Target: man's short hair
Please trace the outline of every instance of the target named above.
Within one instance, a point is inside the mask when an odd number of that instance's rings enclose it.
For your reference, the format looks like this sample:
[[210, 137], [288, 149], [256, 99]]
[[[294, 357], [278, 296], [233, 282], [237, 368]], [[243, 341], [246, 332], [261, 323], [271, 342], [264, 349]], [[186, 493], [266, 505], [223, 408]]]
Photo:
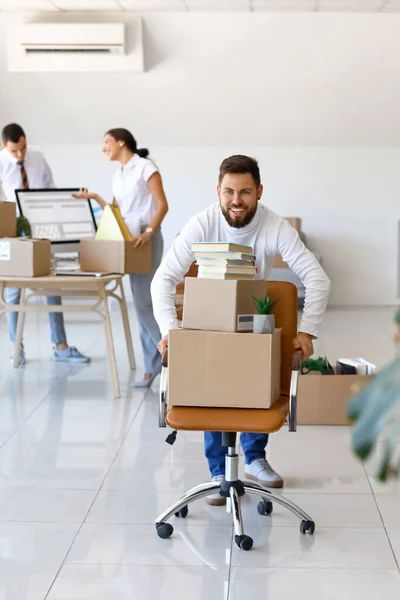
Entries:
[[258, 162], [253, 158], [243, 155], [234, 155], [225, 159], [220, 165], [219, 178], [219, 184], [221, 185], [223, 179], [226, 174], [245, 174], [250, 173], [257, 187], [261, 184], [260, 170], [259, 169]]
[[2, 141], [4, 146], [7, 142], [18, 143], [21, 137], [26, 137], [24, 131], [21, 126], [15, 123], [12, 123], [5, 126], [2, 131]]

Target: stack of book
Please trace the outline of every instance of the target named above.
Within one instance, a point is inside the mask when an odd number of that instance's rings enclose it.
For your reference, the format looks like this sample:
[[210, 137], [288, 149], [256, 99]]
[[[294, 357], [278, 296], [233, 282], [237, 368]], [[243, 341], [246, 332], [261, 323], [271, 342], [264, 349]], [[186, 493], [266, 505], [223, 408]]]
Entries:
[[227, 242], [214, 242], [212, 243], [193, 243], [192, 248], [198, 267], [198, 278], [230, 280], [244, 279], [249, 280], [254, 280], [258, 269], [255, 266], [255, 258], [252, 247], [244, 246]]

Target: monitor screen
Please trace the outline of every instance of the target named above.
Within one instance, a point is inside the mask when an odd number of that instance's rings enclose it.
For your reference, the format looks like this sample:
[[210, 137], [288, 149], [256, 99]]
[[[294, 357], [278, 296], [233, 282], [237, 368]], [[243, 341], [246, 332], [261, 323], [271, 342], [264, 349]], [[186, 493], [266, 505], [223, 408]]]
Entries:
[[90, 200], [78, 200], [72, 197], [72, 192], [80, 192], [76, 187], [68, 189], [24, 189], [16, 190], [16, 197], [20, 215], [24, 216], [29, 220], [32, 230], [32, 237], [48, 239], [54, 244], [75, 244], [84, 238], [94, 238], [97, 228]]

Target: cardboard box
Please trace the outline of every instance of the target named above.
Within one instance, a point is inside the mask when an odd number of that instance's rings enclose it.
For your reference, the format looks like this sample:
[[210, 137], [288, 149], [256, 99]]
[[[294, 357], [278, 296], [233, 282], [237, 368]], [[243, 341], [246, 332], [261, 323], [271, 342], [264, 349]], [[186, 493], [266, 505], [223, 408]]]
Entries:
[[0, 276], [7, 277], [37, 277], [50, 275], [51, 270], [51, 244], [49, 240], [33, 240], [29, 238], [6, 238], [0, 240]]
[[299, 234], [300, 234], [302, 229], [302, 219], [298, 217], [285, 217], [285, 221], [286, 219]]
[[349, 400], [353, 394], [352, 387], [356, 384], [361, 387], [366, 385], [371, 381], [373, 376], [369, 375], [322, 375], [316, 372], [311, 372], [306, 375], [301, 375], [299, 379], [298, 396], [298, 424], [303, 425], [350, 425], [346, 415], [346, 407]]
[[[297, 217], [285, 217], [285, 221], [286, 219], [298, 233], [299, 234], [301, 233], [302, 229], [302, 222], [301, 218]], [[283, 261], [282, 257], [280, 255], [276, 255], [274, 259], [273, 266], [273, 268], [288, 268], [288, 264], [287, 263]]]
[[219, 407], [234, 408], [270, 408], [280, 396], [281, 329], [276, 330], [273, 335], [242, 334], [175, 329], [169, 333], [169, 403], [173, 406]]
[[117, 241], [88, 239], [80, 241], [80, 267], [82, 271], [93, 272], [103, 272], [123, 274], [138, 274], [151, 273], [152, 267], [152, 252], [150, 243], [139, 249], [134, 249], [132, 241]]
[[258, 314], [252, 296], [260, 298], [267, 294], [267, 283], [263, 280], [223, 280], [201, 279], [188, 276], [185, 280], [183, 314], [183, 327], [186, 329], [233, 332], [242, 331], [252, 331], [253, 327], [251, 315]]
[[17, 228], [16, 205], [14, 202], [0, 202], [0, 238], [16, 238]]

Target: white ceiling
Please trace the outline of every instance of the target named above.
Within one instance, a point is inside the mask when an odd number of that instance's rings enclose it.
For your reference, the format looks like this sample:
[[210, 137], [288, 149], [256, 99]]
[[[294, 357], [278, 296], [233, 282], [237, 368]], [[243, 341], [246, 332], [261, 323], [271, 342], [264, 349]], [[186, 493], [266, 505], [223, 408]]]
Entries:
[[0, 0], [0, 12], [66, 12], [89, 11], [99, 12], [104, 11], [137, 11], [141, 12], [158, 11], [245, 11], [290, 11], [313, 12], [400, 12], [400, 0]]

